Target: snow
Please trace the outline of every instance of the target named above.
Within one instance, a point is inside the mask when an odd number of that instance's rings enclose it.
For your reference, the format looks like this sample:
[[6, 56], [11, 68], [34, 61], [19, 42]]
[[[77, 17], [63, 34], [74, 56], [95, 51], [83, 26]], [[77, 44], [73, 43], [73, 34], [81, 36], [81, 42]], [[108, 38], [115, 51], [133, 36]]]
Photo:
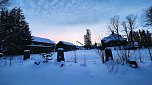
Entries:
[[[108, 61], [106, 64], [102, 64], [102, 63], [99, 59], [99, 57], [95, 50], [85, 50], [69, 51], [64, 53], [65, 55], [65, 62], [57, 62], [56, 59], [57, 55], [56, 51], [52, 57], [54, 59], [46, 63], [41, 62], [44, 60], [40, 54], [31, 54], [31, 59], [25, 60], [26, 61], [21, 60], [23, 56], [24, 55], [14, 56], [14, 57], [12, 61], [12, 65], [10, 67], [9, 62], [9, 60], [5, 60], [2, 58], [0, 58], [0, 84], [3, 85], [151, 85], [152, 83], [152, 65], [149, 61], [149, 57], [147, 53], [147, 49], [140, 50], [143, 55], [143, 63], [138, 62], [139, 66], [139, 68], [135, 69], [127, 65], [123, 65], [117, 64], [112, 61]], [[138, 56], [138, 51], [134, 52], [135, 51], [131, 51], [135, 54], [132, 56], [138, 59], [136, 56]], [[117, 51], [112, 50], [114, 57], [117, 57]], [[35, 61], [39, 61], [41, 65], [38, 65], [34, 64]], [[76, 55], [77, 61], [77, 63], [74, 63], [73, 60]], [[61, 64], [64, 64], [64, 66], [60, 68]], [[7, 58], [9, 57], [8, 55]], [[6, 62], [7, 64], [4, 63]]]
[[24, 50], [24, 52], [30, 52], [30, 50]]
[[134, 46], [137, 47], [138, 47], [139, 43], [138, 45], [138, 42], [134, 42]]
[[[107, 37], [105, 37], [101, 40], [104, 41], [106, 44], [106, 42], [113, 41], [121, 40], [122, 41], [127, 39], [125, 38], [124, 38], [120, 35], [116, 34], [112, 34]], [[119, 35], [119, 39], [118, 37]]]
[[61, 41], [62, 43], [67, 45], [76, 46], [74, 44], [69, 42]]
[[29, 46], [32, 47], [30, 46], [35, 47], [52, 47], [54, 46], [50, 46], [40, 45], [27, 45], [25, 46]]
[[33, 40], [32, 41], [45, 43], [55, 44], [56, 43], [50, 40], [51, 39], [42, 38], [34, 36], [32, 36]]
[[65, 50], [63, 48], [59, 48], [56, 50]]

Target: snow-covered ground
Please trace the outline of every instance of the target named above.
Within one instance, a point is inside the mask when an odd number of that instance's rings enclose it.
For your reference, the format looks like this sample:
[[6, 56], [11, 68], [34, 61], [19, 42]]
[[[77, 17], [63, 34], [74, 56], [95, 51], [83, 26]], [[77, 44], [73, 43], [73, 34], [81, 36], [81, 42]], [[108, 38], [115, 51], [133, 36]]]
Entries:
[[[113, 64], [114, 70], [110, 71], [106, 68], [110, 68], [110, 64], [102, 64], [102, 63], [99, 59], [98, 55], [95, 50], [81, 50], [65, 52], [65, 65], [62, 67], [60, 67], [61, 63], [56, 62], [57, 53], [54, 53], [53, 58], [53, 60], [52, 60], [47, 63], [42, 63], [43, 59], [41, 55], [37, 54], [33, 54], [31, 55], [31, 59], [24, 61], [21, 60], [23, 55], [13, 57], [11, 67], [9, 61], [1, 58], [0, 61], [0, 85], [152, 85], [152, 65], [149, 60], [148, 52], [145, 48], [139, 52], [142, 54], [143, 62], [141, 63], [138, 61], [139, 66], [140, 67], [136, 69], [129, 67], [131, 66], [116, 64], [111, 63]], [[137, 50], [136, 52], [132, 51], [133, 52], [132, 56], [136, 58], [136, 60], [138, 60], [137, 55], [138, 57], [139, 53]], [[37, 65], [33, 63], [36, 61], [41, 61], [40, 65]], [[116, 57], [118, 52], [114, 51], [113, 52], [114, 57]], [[73, 62], [75, 55], [77, 58], [77, 63]]]

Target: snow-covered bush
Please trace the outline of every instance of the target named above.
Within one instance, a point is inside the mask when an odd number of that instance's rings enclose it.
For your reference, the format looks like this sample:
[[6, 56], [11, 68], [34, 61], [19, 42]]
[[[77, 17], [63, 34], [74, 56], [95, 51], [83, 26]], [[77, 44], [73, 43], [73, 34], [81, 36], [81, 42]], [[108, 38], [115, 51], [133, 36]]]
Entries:
[[72, 51], [74, 52], [74, 59], [73, 57], [74, 63], [77, 63], [77, 56], [76, 51]]
[[99, 58], [99, 60], [103, 61], [101, 62], [104, 63], [104, 61], [105, 54], [104, 50], [96, 49], [96, 52]]
[[83, 63], [82, 62], [81, 66], [87, 66], [87, 60], [85, 54], [84, 56]]
[[114, 61], [110, 59], [109, 58], [109, 62], [108, 60], [105, 64], [107, 68], [108, 71], [111, 72], [116, 72], [118, 69], [118, 64]]
[[132, 55], [136, 53], [136, 50], [116, 50], [117, 54], [116, 55], [116, 59], [115, 59], [117, 63], [119, 63], [123, 65], [127, 63], [127, 61]]

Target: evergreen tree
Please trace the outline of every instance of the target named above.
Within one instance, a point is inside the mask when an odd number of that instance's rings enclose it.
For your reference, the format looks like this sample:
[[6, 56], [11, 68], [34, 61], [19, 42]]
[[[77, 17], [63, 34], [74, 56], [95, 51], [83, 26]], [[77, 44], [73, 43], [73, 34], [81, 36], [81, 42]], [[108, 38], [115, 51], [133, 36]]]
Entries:
[[91, 48], [91, 33], [89, 29], [86, 29], [87, 32], [85, 36], [84, 34], [84, 40], [85, 48], [87, 49]]
[[8, 17], [9, 13], [8, 15], [8, 10], [2, 9], [0, 13], [0, 50], [3, 52], [7, 50], [6, 46], [6, 42], [7, 38], [6, 39], [7, 35], [8, 29], [6, 26], [8, 25]]
[[151, 32], [147, 30], [146, 32], [145, 39], [145, 47], [152, 47], [152, 33], [149, 33]]
[[138, 42], [139, 43], [140, 42], [140, 38], [139, 33], [138, 31], [133, 31], [132, 35], [133, 41], [134, 42]]
[[21, 9], [19, 8], [13, 8], [12, 10], [8, 12], [8, 10], [2, 10], [1, 13], [1, 28], [3, 29], [2, 34], [4, 37], [1, 38], [1, 41], [3, 41], [1, 47], [3, 47], [3, 49], [7, 50], [7, 53], [12, 53], [10, 54], [17, 52], [19, 52], [22, 48], [22, 46], [30, 44], [31, 40], [31, 32], [29, 31], [29, 27], [27, 21], [26, 23], [25, 18], [23, 14]]
[[148, 31], [143, 30], [141, 31], [139, 31], [140, 38], [140, 42], [141, 46], [147, 47], [151, 47], [152, 45], [152, 33], [151, 33], [147, 30]]

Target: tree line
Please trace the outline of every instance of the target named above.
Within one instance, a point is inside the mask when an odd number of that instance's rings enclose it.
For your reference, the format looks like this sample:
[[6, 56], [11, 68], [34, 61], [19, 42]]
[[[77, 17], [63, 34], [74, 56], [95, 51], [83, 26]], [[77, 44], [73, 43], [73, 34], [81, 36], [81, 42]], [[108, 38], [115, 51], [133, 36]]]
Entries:
[[[152, 45], [152, 34], [149, 30], [141, 29], [140, 29], [137, 31], [134, 30], [138, 27], [137, 25], [137, 21], [136, 23], [137, 16], [133, 14], [129, 14], [131, 15], [126, 16], [124, 21], [120, 21], [120, 20], [119, 16], [114, 16], [114, 17], [110, 19], [110, 23], [108, 24], [108, 28], [109, 28], [111, 32], [113, 32], [118, 35], [120, 35], [120, 34], [122, 31], [124, 35], [127, 39], [129, 45], [133, 47], [134, 47], [134, 42], [138, 42], [139, 46], [140, 47], [144, 46], [145, 47], [151, 47]], [[143, 26], [148, 26], [148, 24], [146, 24], [150, 22], [142, 22], [146, 25]], [[146, 20], [148, 17], [145, 17]], [[119, 36], [117, 36], [118, 38], [119, 40]], [[145, 13], [147, 13], [146, 11]]]
[[[125, 36], [126, 36], [128, 43], [129, 46], [134, 47], [134, 42], [138, 42], [138, 46], [141, 47], [146, 47], [148, 50], [150, 56], [151, 62], [152, 60], [152, 53], [150, 48], [152, 47], [152, 27], [151, 29], [152, 25], [152, 6], [150, 7], [145, 10], [144, 10], [142, 18], [143, 21], [141, 22], [143, 23], [142, 27], [146, 27], [150, 29], [149, 30], [141, 29], [140, 29], [137, 31], [134, 30], [138, 27], [137, 25], [137, 21], [136, 23], [137, 16], [133, 14], [131, 14], [125, 17], [124, 21], [120, 21], [120, 20], [119, 16], [114, 16], [114, 17], [110, 19], [110, 24], [109, 22], [108, 28], [109, 28], [111, 32], [116, 32], [114, 33], [118, 35], [121, 33], [119, 32], [124, 32]], [[125, 54], [125, 55], [130, 53], [129, 49], [128, 52], [126, 49]], [[119, 36], [117, 36], [118, 38], [119, 40]], [[128, 58], [124, 59], [127, 60], [127, 59]]]
[[[137, 15], [133, 14], [131, 14], [125, 17], [123, 21], [120, 20], [119, 16], [115, 16], [111, 18], [110, 19], [110, 23], [108, 25], [108, 30], [109, 28], [112, 34], [113, 32], [118, 35], [120, 35], [121, 32], [123, 32], [127, 39], [129, 45], [133, 47], [134, 47], [134, 42], [138, 42], [140, 48], [141, 47], [152, 47], [152, 35], [151, 31], [148, 31], [151, 30], [152, 30], [152, 6], [150, 7], [145, 10], [144, 9], [143, 16], [143, 21], [142, 23], [144, 24], [143, 27], [149, 27], [151, 28], [149, 30], [142, 29], [140, 29], [137, 31], [134, 30], [138, 28], [137, 21], [136, 21], [137, 19]], [[84, 45], [86, 49], [90, 48], [94, 45], [92, 45], [91, 40], [91, 31], [88, 29], [86, 29], [86, 34], [84, 36]], [[118, 38], [119, 40], [119, 36], [117, 36]], [[95, 44], [94, 46], [96, 46], [96, 42]]]

